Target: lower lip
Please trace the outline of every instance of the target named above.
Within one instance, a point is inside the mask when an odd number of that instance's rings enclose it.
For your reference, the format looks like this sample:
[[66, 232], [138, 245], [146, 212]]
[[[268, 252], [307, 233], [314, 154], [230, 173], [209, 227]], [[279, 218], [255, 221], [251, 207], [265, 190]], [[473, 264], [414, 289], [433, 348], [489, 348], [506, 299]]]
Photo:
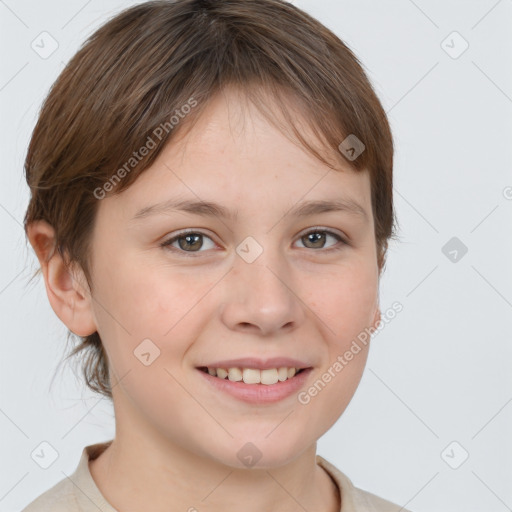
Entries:
[[277, 402], [286, 398], [297, 392], [304, 384], [310, 373], [313, 368], [304, 369], [304, 370], [290, 379], [270, 385], [260, 384], [247, 384], [242, 381], [237, 382], [219, 378], [211, 375], [199, 369], [196, 370], [213, 386], [218, 390], [225, 392], [240, 400], [255, 404], [264, 404]]

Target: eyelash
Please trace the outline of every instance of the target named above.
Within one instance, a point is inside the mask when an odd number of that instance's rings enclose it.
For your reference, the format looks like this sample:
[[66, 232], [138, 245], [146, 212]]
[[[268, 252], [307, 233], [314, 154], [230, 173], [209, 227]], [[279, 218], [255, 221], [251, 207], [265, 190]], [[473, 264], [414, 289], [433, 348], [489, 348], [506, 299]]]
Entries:
[[[200, 235], [214, 241], [207, 235], [200, 231], [191, 229], [182, 232], [175, 236], [161, 243], [160, 246], [175, 253], [181, 253], [187, 257], [198, 257], [202, 251], [185, 251], [181, 249], [172, 247], [171, 244], [190, 234]], [[342, 249], [349, 244], [344, 238], [337, 233], [330, 230], [317, 227], [319, 228], [314, 228], [302, 234], [299, 239], [313, 233], [325, 233], [332, 236], [337, 239], [340, 244], [339, 246], [335, 246], [325, 249], [310, 249], [314, 251], [321, 251], [326, 252], [337, 251]]]

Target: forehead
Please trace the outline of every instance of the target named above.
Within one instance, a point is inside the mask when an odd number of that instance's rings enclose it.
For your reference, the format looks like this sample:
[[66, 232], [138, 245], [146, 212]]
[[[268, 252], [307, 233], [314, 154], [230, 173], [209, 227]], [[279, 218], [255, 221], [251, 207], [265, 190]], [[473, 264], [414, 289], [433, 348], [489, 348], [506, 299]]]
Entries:
[[[214, 97], [191, 128], [176, 133], [176, 137], [171, 138], [152, 165], [127, 189], [118, 196], [107, 198], [123, 202], [128, 212], [134, 215], [150, 205], [171, 199], [225, 203], [227, 208], [236, 206], [237, 211], [258, 206], [268, 208], [275, 204], [291, 205], [302, 200], [344, 200], [360, 204], [371, 215], [369, 177], [367, 172], [356, 171], [348, 165], [338, 166], [338, 170], [331, 169], [290, 137], [290, 133], [279, 129], [267, 120], [254, 105], [235, 91], [226, 90]], [[314, 132], [300, 119], [302, 132], [314, 141]]]

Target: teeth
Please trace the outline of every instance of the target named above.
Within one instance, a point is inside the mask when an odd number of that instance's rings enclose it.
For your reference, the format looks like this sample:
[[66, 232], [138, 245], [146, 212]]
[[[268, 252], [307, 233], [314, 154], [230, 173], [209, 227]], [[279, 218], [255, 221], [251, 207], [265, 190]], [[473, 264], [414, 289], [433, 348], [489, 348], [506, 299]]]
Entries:
[[247, 368], [243, 370], [243, 379], [244, 383], [251, 384], [256, 384], [260, 383], [260, 371], [256, 369], [249, 369]]
[[241, 381], [242, 379], [242, 371], [238, 368], [229, 368], [228, 373], [228, 379], [231, 381]]
[[[216, 372], [218, 378], [225, 379], [228, 375], [228, 371], [224, 369], [220, 368], [218, 368], [215, 372], [215, 369], [212, 369], [213, 373], [214, 376]], [[210, 370], [210, 369], [211, 368], [207, 369]]]
[[285, 381], [291, 378], [297, 373], [297, 369], [284, 367], [260, 370], [252, 368], [241, 368], [233, 367], [228, 369], [207, 367], [208, 374], [225, 380], [227, 376], [229, 381], [238, 382], [242, 381], [247, 384], [257, 384], [270, 385]]
[[279, 381], [283, 381], [287, 380], [288, 374], [288, 370], [286, 367], [282, 367], [278, 369], [278, 377]]
[[276, 369], [266, 369], [261, 371], [261, 383], [267, 385], [276, 384], [278, 381], [278, 370]]

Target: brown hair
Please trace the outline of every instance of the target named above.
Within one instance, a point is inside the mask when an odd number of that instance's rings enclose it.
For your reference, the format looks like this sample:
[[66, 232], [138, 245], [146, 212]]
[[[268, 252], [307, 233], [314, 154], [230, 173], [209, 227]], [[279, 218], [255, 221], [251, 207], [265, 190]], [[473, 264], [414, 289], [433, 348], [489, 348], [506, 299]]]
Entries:
[[[364, 151], [348, 164], [356, 171], [369, 170], [379, 271], [383, 270], [388, 239], [396, 237], [392, 192], [393, 141], [386, 115], [358, 59], [338, 37], [311, 16], [283, 0], [171, 0], [146, 2], [127, 9], [114, 17], [92, 34], [60, 74], [44, 102], [30, 141], [25, 163], [25, 173], [31, 196], [24, 220], [25, 231], [31, 222], [41, 219], [49, 223], [56, 232], [55, 247], [68, 264], [77, 263], [83, 271], [92, 292], [89, 244], [100, 194], [123, 192], [152, 163], [168, 140], [185, 126], [192, 127], [212, 97], [226, 86], [236, 86], [277, 127], [277, 116], [268, 106], [264, 93], [270, 93], [286, 122], [302, 145], [331, 168], [336, 168], [297, 128], [297, 112], [301, 114], [327, 149], [339, 159], [344, 159], [338, 146], [348, 135], [355, 135], [365, 146]], [[108, 363], [99, 334], [83, 337], [68, 357], [85, 350], [82, 369], [88, 388], [111, 398]], [[183, 118], [187, 118], [173, 129], [172, 117]], [[133, 152], [142, 147], [152, 147], [142, 156]], [[291, 97], [294, 102], [293, 108], [287, 102]]]

